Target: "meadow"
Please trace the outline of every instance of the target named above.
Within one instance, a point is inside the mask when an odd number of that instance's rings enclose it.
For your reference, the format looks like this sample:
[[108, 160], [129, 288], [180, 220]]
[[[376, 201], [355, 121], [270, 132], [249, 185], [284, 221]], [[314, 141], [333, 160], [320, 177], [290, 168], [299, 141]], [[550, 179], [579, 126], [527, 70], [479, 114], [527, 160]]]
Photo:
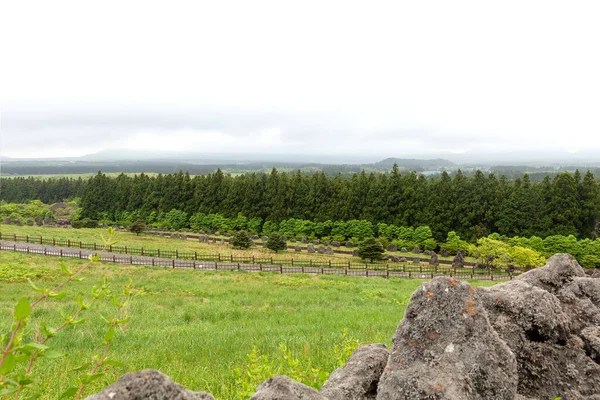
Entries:
[[[260, 381], [279, 372], [319, 388], [330, 372], [343, 364], [353, 349], [362, 343], [381, 342], [389, 345], [411, 295], [422, 281], [415, 280], [364, 278], [338, 276], [282, 275], [272, 273], [204, 272], [94, 263], [83, 275], [84, 281], [68, 283], [68, 297], [61, 300], [49, 299], [34, 309], [31, 316], [32, 339], [39, 335], [37, 327], [42, 320], [52, 327], [60, 325], [64, 314], [73, 313], [77, 308], [77, 294], [89, 298], [92, 288], [106, 276], [117, 294], [131, 277], [137, 294], [130, 307], [131, 319], [114, 339], [110, 354], [124, 366], [111, 366], [106, 375], [91, 384], [86, 390], [87, 394], [95, 392], [113, 382], [123, 373], [149, 368], [159, 369], [190, 389], [210, 391], [218, 399], [246, 399]], [[101, 352], [105, 326], [100, 318], [111, 315], [115, 306], [105, 298], [87, 311], [83, 325], [67, 328], [51, 341], [53, 348], [67, 354], [64, 358], [39, 360], [34, 371], [43, 399], [55, 398], [76, 381], [78, 372], [72, 370]], [[23, 296], [33, 299], [35, 294], [26, 281], [28, 277], [39, 286], [52, 287], [65, 279], [60, 273], [61, 259], [6, 252], [0, 254], [0, 332], [8, 332], [15, 303]], [[83, 260], [63, 260], [71, 271], [83, 264]], [[473, 285], [490, 285], [494, 282], [473, 281]]]

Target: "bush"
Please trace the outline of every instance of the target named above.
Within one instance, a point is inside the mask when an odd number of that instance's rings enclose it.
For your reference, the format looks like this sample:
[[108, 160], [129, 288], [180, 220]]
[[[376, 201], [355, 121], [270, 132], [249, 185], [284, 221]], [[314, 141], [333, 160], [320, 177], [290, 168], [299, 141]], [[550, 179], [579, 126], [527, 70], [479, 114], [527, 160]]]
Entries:
[[253, 244], [252, 240], [248, 232], [244, 230], [243, 230], [236, 232], [232, 239], [232, 246], [235, 248], [246, 249], [250, 248]]
[[139, 221], [137, 221], [135, 222], [129, 226], [128, 230], [131, 232], [136, 233], [139, 237], [139, 234], [144, 232], [146, 230], [146, 226], [143, 222]]
[[286, 242], [284, 241], [282, 236], [280, 233], [276, 232], [272, 232], [270, 236], [269, 236], [265, 245], [268, 249], [275, 250], [273, 251], [278, 252], [280, 250], [285, 250], [286, 246]]
[[581, 266], [582, 266], [587, 269], [596, 268], [600, 268], [600, 257], [592, 255], [586, 255], [581, 258], [580, 262]]
[[372, 237], [364, 240], [359, 246], [358, 251], [358, 255], [361, 259], [366, 260], [370, 260], [371, 263], [377, 260], [381, 260], [385, 251], [383, 246], [380, 241]]
[[98, 221], [87, 218], [84, 218], [84, 219], [76, 221], [72, 221], [72, 227], [77, 229], [84, 228], [97, 228], [98, 226]]

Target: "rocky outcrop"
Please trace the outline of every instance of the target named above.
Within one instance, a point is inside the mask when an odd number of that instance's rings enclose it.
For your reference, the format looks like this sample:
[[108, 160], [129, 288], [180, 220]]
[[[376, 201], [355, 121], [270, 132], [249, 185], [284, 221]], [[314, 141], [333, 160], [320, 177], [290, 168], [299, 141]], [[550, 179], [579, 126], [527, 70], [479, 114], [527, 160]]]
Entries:
[[515, 356], [494, 330], [489, 321], [486, 310], [471, 286], [451, 278], [437, 278], [421, 285], [413, 296], [406, 310], [405, 318], [400, 324], [394, 336], [390, 357], [379, 385], [377, 399], [386, 400], [401, 399], [512, 399], [516, 396], [517, 378], [517, 367]]
[[86, 400], [137, 400], [144, 399], [167, 400], [215, 400], [213, 396], [204, 392], [192, 392], [180, 385], [174, 382], [167, 376], [158, 371], [149, 369], [134, 373], [130, 373], [123, 376], [114, 384], [108, 387], [100, 393], [87, 397]]
[[[343, 366], [332, 373], [320, 391], [283, 376], [276, 376], [260, 383], [252, 400], [398, 400], [402, 399], [505, 400], [547, 400], [560, 397], [564, 400], [600, 400], [600, 278], [587, 274], [569, 254], [559, 254], [550, 258], [544, 267], [523, 274], [510, 281], [491, 287], [474, 288], [468, 284], [446, 277], [439, 277], [422, 284], [412, 297], [393, 338], [390, 353], [384, 345], [372, 344], [358, 348]], [[104, 391], [88, 398], [94, 400], [117, 399], [213, 399], [208, 393], [191, 393], [157, 371], [148, 370], [125, 376]]]
[[279, 375], [264, 381], [258, 386], [254, 395], [250, 400], [329, 400], [320, 395], [318, 391], [310, 387], [295, 381], [286, 376]]
[[360, 400], [375, 399], [377, 395], [377, 389], [379, 381], [388, 360], [389, 353], [385, 345], [381, 344], [373, 344], [359, 347], [351, 356], [343, 367], [336, 370], [330, 375], [327, 381], [321, 389], [321, 395], [330, 400]]
[[594, 349], [596, 327], [600, 325], [600, 280], [586, 276], [583, 269], [569, 254], [559, 254], [550, 258], [544, 267], [524, 273], [511, 281], [488, 288], [481, 288], [477, 291], [488, 312], [492, 326], [516, 357], [518, 376], [518, 394], [537, 399], [551, 399], [556, 396], [565, 399], [596, 399], [600, 393], [600, 367]]

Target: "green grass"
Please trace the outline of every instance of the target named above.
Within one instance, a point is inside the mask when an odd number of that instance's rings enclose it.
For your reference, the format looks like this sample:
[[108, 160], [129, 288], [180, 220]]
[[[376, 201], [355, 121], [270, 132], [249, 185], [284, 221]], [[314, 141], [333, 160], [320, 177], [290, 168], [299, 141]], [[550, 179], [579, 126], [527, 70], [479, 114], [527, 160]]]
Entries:
[[[75, 312], [77, 294], [89, 295], [91, 288], [105, 276], [109, 277], [114, 291], [118, 291], [131, 277], [140, 294], [134, 298], [131, 308], [132, 320], [126, 325], [126, 332], [117, 334], [111, 353], [125, 365], [111, 368], [108, 374], [90, 386], [86, 393], [93, 393], [112, 383], [123, 373], [149, 368], [159, 369], [190, 389], [210, 391], [219, 399], [236, 399], [244, 395], [241, 387], [252, 388], [267, 375], [286, 373], [318, 387], [329, 373], [339, 365], [357, 343], [383, 342], [389, 345], [411, 295], [422, 281], [334, 276], [284, 275], [270, 273], [204, 272], [125, 266], [97, 263], [84, 273], [84, 281], [70, 283], [66, 299], [45, 301], [33, 310], [31, 327], [36, 327], [42, 319], [54, 327], [61, 323], [61, 314]], [[72, 370], [100, 351], [104, 325], [99, 315], [110, 316], [114, 308], [111, 302], [104, 300], [87, 313], [84, 325], [68, 328], [51, 341], [52, 347], [67, 354], [66, 358], [55, 360], [40, 360], [35, 371], [44, 399], [54, 398], [76, 381], [76, 375]], [[23, 296], [34, 299], [34, 292], [25, 281], [28, 276], [40, 286], [52, 287], [61, 281], [60, 259], [7, 252], [0, 252], [0, 332], [9, 331], [14, 305]], [[79, 260], [64, 260], [71, 270], [84, 263]], [[474, 285], [489, 285], [493, 283], [474, 281]], [[246, 374], [247, 370], [255, 377], [250, 379]]]

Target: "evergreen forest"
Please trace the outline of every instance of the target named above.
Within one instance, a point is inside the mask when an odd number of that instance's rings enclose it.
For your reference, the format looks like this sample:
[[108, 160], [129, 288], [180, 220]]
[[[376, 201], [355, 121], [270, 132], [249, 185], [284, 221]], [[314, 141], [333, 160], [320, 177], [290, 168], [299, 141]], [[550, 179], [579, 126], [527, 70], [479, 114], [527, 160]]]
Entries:
[[451, 175], [445, 172], [431, 178], [415, 172], [402, 173], [395, 164], [389, 173], [357, 173], [348, 177], [341, 174], [329, 177], [321, 171], [307, 174], [297, 171], [293, 173], [280, 172], [274, 169], [269, 173], [252, 173], [233, 176], [219, 170], [210, 174], [192, 177], [187, 173], [127, 176], [123, 174], [112, 179], [100, 172], [87, 180], [68, 178], [42, 180], [31, 178], [3, 178], [0, 199], [6, 202], [25, 202], [33, 199], [48, 203], [81, 197], [81, 209], [76, 218], [109, 221], [130, 221], [139, 220], [152, 224], [169, 215], [178, 219], [178, 227], [190, 227], [196, 220], [212, 214], [225, 218], [246, 218], [254, 223], [246, 227], [258, 232], [266, 224], [278, 224], [289, 219], [308, 221], [327, 227], [342, 221], [366, 221], [375, 227], [389, 225], [408, 227], [429, 226], [436, 241], [443, 241], [452, 230], [470, 242], [495, 232], [508, 237], [572, 235], [580, 239], [597, 237], [600, 214], [600, 185], [592, 172], [559, 173], [551, 179], [548, 175], [539, 182], [532, 182], [526, 174], [514, 180], [478, 171], [469, 177], [459, 171]]

